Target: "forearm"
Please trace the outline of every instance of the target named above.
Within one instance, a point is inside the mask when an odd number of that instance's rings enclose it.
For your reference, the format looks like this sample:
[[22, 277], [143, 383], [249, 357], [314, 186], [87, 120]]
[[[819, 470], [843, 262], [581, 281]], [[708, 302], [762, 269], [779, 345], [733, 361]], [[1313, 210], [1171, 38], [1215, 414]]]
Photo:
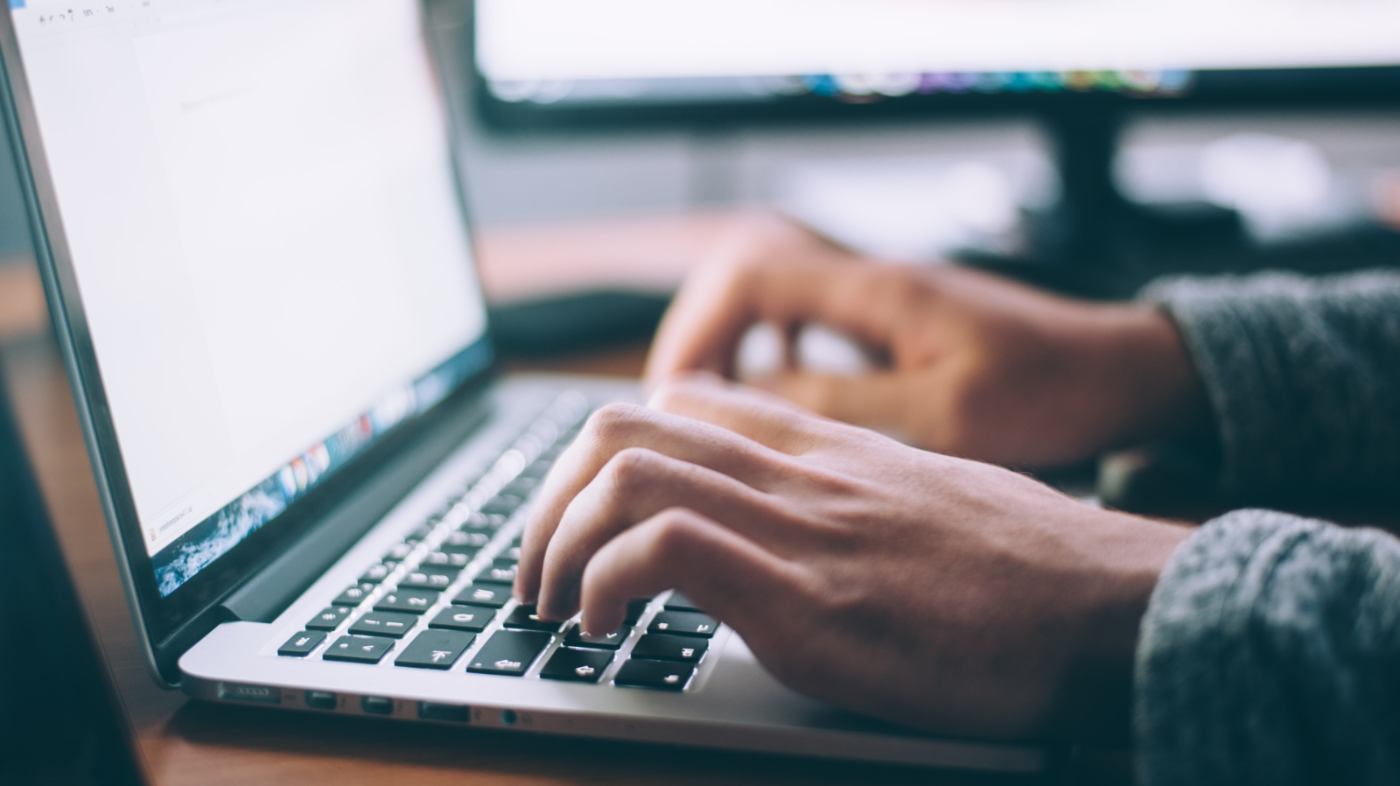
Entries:
[[1142, 779], [1145, 784], [1281, 784], [1327, 782], [1366, 784], [1400, 783], [1400, 542], [1381, 532], [1343, 529], [1267, 511], [1239, 511], [1209, 524], [1178, 549], [1159, 582], [1142, 625], [1135, 674], [1135, 722]]
[[1326, 493], [1381, 494], [1394, 488], [1400, 476], [1400, 272], [1372, 272], [1316, 280], [1277, 274], [1241, 278], [1185, 279], [1160, 283], [1147, 290], [1144, 297], [1161, 305], [1174, 320], [1206, 393], [1221, 448], [1223, 490], [1237, 497], [1256, 499]]

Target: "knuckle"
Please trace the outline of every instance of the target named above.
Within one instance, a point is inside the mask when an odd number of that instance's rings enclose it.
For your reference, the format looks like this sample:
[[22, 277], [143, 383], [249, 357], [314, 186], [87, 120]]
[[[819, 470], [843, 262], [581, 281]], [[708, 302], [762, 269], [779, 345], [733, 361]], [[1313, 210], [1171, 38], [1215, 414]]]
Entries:
[[615, 495], [621, 497], [648, 486], [657, 473], [660, 458], [658, 454], [644, 448], [630, 447], [622, 450], [613, 456], [605, 466], [602, 473], [609, 490]]
[[644, 408], [628, 403], [612, 402], [601, 407], [591, 415], [585, 427], [585, 432], [592, 441], [605, 446], [618, 443], [626, 438], [636, 424], [645, 417]]
[[866, 294], [870, 302], [880, 303], [898, 313], [914, 313], [922, 307], [922, 301], [929, 293], [928, 282], [921, 272], [908, 266], [890, 266], [872, 270], [867, 284], [868, 288]]
[[712, 258], [707, 273], [712, 283], [721, 288], [743, 288], [757, 271], [781, 255], [781, 244], [769, 230], [742, 230], [731, 237]]
[[695, 516], [685, 509], [673, 508], [664, 511], [655, 517], [650, 529], [648, 544], [649, 557], [662, 563], [684, 557], [695, 536]]

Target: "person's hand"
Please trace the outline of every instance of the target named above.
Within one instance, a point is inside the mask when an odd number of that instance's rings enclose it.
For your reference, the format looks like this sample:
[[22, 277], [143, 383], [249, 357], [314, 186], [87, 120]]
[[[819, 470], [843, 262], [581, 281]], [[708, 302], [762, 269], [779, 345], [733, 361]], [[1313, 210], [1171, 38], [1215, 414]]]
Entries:
[[852, 376], [816, 373], [790, 367], [764, 379], [747, 380], [823, 415], [877, 429], [930, 450], [1012, 466], [1038, 468], [1067, 465], [1187, 427], [1205, 416], [1204, 394], [1172, 321], [1153, 307], [1134, 304], [1094, 304], [1057, 297], [987, 274], [951, 266], [921, 267], [875, 263], [795, 225], [770, 221], [720, 252], [691, 276], [662, 324], [648, 363], [647, 380], [654, 385], [679, 372], [706, 370], [733, 377], [735, 351], [746, 332], [757, 323], [771, 323], [790, 338], [805, 324], [821, 324], [845, 333], [866, 346], [880, 361], [874, 372]]
[[594, 416], [548, 477], [527, 524], [515, 593], [549, 619], [564, 619], [581, 610], [584, 630], [608, 632], [623, 622], [626, 601], [676, 588], [738, 632], [770, 673], [793, 689], [855, 711], [938, 732], [1009, 738], [1085, 729], [1084, 717], [1106, 717], [1122, 732], [1138, 623], [1160, 570], [1186, 530], [1088, 506], [1009, 470], [920, 451], [870, 431], [810, 415], [774, 397], [706, 377], [663, 385], [650, 406], [609, 405]]

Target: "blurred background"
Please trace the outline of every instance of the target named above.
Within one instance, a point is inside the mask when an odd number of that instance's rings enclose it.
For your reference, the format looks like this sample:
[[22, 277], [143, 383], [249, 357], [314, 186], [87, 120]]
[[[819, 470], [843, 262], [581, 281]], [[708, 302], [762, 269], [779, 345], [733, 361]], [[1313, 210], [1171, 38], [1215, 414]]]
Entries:
[[[1400, 164], [1400, 50], [1377, 31], [1400, 18], [1394, 0], [1364, 0], [1342, 8], [1315, 0], [1243, 0], [1227, 19], [1194, 0], [1155, 20], [1086, 22], [1083, 2], [1062, 0], [1044, 20], [1003, 16], [1025, 5], [1001, 2], [944, 4], [896, 0], [795, 7], [787, 0], [748, 4], [651, 4], [634, 0], [562, 3], [555, 0], [435, 0], [429, 3], [465, 131], [459, 139], [475, 221], [483, 231], [760, 206], [780, 208], [872, 253], [919, 260], [955, 254], [1097, 294], [1120, 294], [1158, 268], [1272, 266], [1237, 259], [1234, 231], [1271, 243], [1321, 242], [1302, 254], [1311, 261], [1347, 257], [1344, 266], [1366, 265], [1392, 248], [1374, 230], [1395, 220]], [[1054, 209], [1058, 195], [1077, 189], [1102, 190], [1097, 169], [1110, 169], [1135, 208], [1139, 205], [1176, 205], [1162, 239], [1209, 238], [1211, 251], [1176, 250], [1110, 288], [1101, 255], [1117, 267], [1135, 252], [1083, 237], [1085, 227], [1113, 223], [1102, 192], [1080, 200], [1076, 219]], [[0, 259], [20, 259], [29, 242], [9, 148], [0, 151]], [[922, 41], [885, 41], [878, 35], [957, 17], [969, 31], [979, 30], [970, 8], [983, 8], [1018, 40], [987, 40], [946, 31]], [[1238, 25], [1283, 5], [1297, 23], [1247, 28]], [[1044, 275], [1046, 257], [1060, 270], [1068, 258], [1094, 272]], [[1199, 44], [1200, 30], [1224, 26], [1230, 37]], [[1083, 183], [1067, 189], [1061, 175], [1072, 165]], [[1037, 212], [1054, 221], [1027, 222]], [[872, 26], [847, 32], [860, 19]]]

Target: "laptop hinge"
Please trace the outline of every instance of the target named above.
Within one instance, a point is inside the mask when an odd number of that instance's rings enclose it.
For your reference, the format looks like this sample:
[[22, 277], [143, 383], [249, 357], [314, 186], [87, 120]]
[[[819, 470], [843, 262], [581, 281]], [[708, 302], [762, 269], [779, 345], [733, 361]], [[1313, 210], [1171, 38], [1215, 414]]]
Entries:
[[313, 584], [337, 560], [470, 436], [489, 417], [491, 396], [487, 393], [472, 396], [423, 431], [414, 442], [331, 508], [295, 542], [226, 597], [219, 608], [234, 620], [271, 622]]

